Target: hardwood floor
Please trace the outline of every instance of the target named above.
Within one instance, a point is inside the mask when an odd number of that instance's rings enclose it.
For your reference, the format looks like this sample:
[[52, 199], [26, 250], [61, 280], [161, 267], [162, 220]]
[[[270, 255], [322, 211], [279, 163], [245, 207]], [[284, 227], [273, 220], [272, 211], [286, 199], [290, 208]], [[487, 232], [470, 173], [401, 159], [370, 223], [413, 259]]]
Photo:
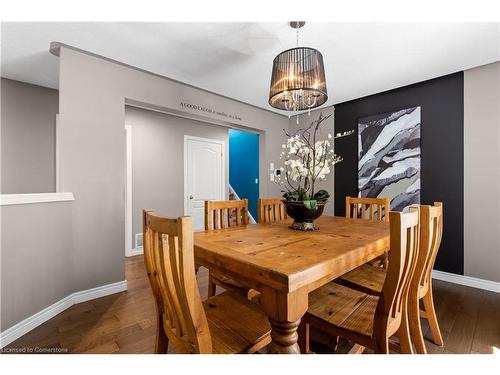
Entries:
[[[153, 353], [153, 346], [155, 331], [155, 311], [154, 302], [145, 271], [142, 256], [126, 258], [126, 276], [128, 283], [128, 291], [75, 305], [30, 332], [9, 345], [4, 353], [17, 349], [30, 348], [32, 352], [73, 353]], [[500, 351], [500, 294], [434, 280], [434, 292], [437, 314], [445, 344], [442, 348], [431, 343], [427, 325], [424, 326], [428, 353], [492, 353], [495, 347]], [[207, 294], [208, 272], [202, 267], [198, 274], [198, 285], [203, 299]], [[313, 335], [312, 350], [318, 353], [329, 352], [320, 333]], [[341, 346], [341, 350], [348, 350], [348, 343], [344, 342]]]
[[[142, 256], [126, 258], [126, 277], [128, 285], [128, 291], [89, 301], [73, 306], [35, 329], [9, 345], [8, 348], [56, 348], [65, 349], [61, 352], [78, 353], [154, 353], [155, 317], [155, 309], [154, 300], [146, 274]], [[198, 282], [203, 298], [207, 293], [208, 273], [206, 269], [200, 269], [198, 276]]]

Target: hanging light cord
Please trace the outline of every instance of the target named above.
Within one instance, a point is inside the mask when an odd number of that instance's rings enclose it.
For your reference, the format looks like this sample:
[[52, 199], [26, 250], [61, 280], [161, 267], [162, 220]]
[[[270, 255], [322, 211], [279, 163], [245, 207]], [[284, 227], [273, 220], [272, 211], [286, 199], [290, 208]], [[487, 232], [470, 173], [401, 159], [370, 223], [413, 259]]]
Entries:
[[[297, 28], [296, 31], [296, 46], [298, 49], [299, 45], [299, 29], [301, 28]], [[299, 112], [297, 107], [296, 112], [296, 120], [297, 126], [299, 123]], [[297, 99], [298, 101], [298, 98]]]

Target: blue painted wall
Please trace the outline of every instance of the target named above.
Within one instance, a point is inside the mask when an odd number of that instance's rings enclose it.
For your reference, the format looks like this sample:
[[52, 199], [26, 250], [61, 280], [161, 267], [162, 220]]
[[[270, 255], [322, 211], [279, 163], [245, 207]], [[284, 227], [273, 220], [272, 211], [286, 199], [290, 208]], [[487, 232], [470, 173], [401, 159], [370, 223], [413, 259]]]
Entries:
[[249, 211], [256, 221], [257, 219], [257, 209], [259, 193], [259, 185], [258, 181], [259, 175], [259, 135], [252, 133], [230, 129], [229, 132], [229, 180], [231, 185], [237, 194], [241, 199], [247, 198], [249, 202]]

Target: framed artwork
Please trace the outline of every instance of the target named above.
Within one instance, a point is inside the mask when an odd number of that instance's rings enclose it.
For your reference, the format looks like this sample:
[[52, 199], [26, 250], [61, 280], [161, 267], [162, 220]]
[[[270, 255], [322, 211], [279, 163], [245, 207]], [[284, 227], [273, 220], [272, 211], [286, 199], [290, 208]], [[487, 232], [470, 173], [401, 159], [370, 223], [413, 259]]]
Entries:
[[366, 117], [358, 119], [358, 188], [360, 197], [390, 197], [392, 210], [401, 211], [407, 206], [420, 203], [420, 196], [421, 140], [420, 136], [421, 118], [421, 107], [415, 107]]

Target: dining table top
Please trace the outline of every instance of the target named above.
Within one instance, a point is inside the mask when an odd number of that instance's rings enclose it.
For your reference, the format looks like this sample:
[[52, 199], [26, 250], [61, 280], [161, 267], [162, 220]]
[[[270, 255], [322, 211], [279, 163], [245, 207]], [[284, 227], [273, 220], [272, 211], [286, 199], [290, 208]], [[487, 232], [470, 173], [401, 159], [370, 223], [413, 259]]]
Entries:
[[195, 257], [200, 264], [225, 271], [226, 274], [253, 281], [253, 286], [258, 288], [259, 283], [288, 293], [301, 288], [306, 288], [311, 291], [331, 280], [381, 255], [389, 249], [389, 223], [382, 221], [373, 221], [333, 216], [323, 216], [314, 221], [319, 229], [314, 231], [300, 231], [289, 229], [292, 220], [265, 224], [251, 224], [219, 230], [196, 232], [194, 236]]

